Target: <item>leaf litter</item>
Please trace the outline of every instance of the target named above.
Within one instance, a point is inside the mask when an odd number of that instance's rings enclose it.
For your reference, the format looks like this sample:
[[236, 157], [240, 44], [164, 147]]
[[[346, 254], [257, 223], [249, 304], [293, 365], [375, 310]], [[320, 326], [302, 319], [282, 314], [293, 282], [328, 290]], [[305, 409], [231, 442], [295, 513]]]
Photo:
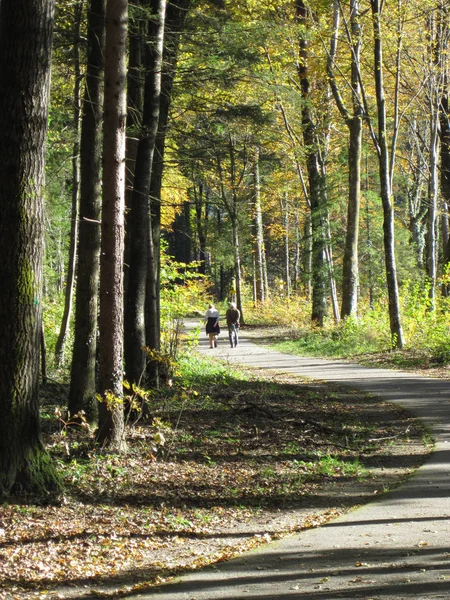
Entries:
[[[148, 417], [127, 428], [128, 454], [120, 456], [96, 452], [86, 431], [75, 428], [62, 431], [56, 420], [44, 420], [45, 441], [63, 475], [66, 491], [58, 498], [11, 500], [0, 507], [0, 595], [1, 599], [119, 597], [154, 587], [181, 573], [226, 560], [270, 541], [321, 524], [397, 485], [424, 461], [430, 449], [421, 423], [400, 408], [340, 386], [307, 382], [296, 376], [258, 370], [257, 376], [243, 369], [246, 378], [230, 377], [219, 385], [212, 379], [197, 385], [196, 393], [179, 394], [174, 386], [171, 402], [155, 397], [149, 405]], [[165, 445], [154, 451], [154, 418], [164, 425]], [[56, 396], [48, 390], [43, 409], [50, 408]]]

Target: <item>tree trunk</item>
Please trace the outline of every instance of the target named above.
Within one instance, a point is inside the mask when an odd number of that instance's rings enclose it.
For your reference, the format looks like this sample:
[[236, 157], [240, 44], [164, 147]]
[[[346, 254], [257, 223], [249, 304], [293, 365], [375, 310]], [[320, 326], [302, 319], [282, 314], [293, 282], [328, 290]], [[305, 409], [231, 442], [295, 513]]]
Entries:
[[259, 163], [259, 148], [256, 152], [254, 167], [254, 195], [253, 218], [254, 255], [255, 275], [255, 282], [256, 302], [263, 303], [265, 299], [264, 290], [263, 256], [264, 250], [263, 228], [261, 204], [260, 184]]
[[[306, 157], [309, 187], [309, 194], [311, 214], [312, 250], [312, 310], [311, 319], [320, 326], [324, 326], [324, 320], [327, 315], [327, 267], [325, 247], [325, 233], [323, 227], [323, 199], [325, 182], [322, 177], [316, 129], [311, 112], [310, 86], [308, 64], [309, 52], [307, 35], [301, 32], [299, 43], [299, 53], [298, 72], [300, 81], [302, 100], [302, 116], [303, 138], [306, 149]], [[307, 28], [307, 8], [304, 0], [297, 0], [296, 5], [298, 23]]]
[[[171, 100], [179, 50], [181, 32], [183, 31], [185, 19], [190, 6], [191, 0], [175, 0], [166, 7], [162, 75], [160, 84], [161, 88], [158, 125], [152, 167], [149, 198], [150, 208], [151, 244], [147, 276], [146, 337], [147, 347], [160, 350], [161, 317], [160, 312], [160, 239], [161, 217], [161, 193], [164, 164], [165, 145]], [[158, 381], [158, 364], [154, 361], [149, 364], [147, 371], [151, 380]]]
[[[450, 261], [449, 223], [450, 189], [450, 116], [448, 86], [448, 80], [444, 82], [440, 105], [440, 152], [441, 176], [440, 180], [443, 203], [442, 214], [442, 245], [443, 263], [444, 271], [449, 269]], [[446, 296], [450, 295], [450, 287], [448, 284], [443, 286], [443, 292]]]
[[289, 240], [289, 211], [288, 196], [286, 192], [284, 195], [284, 203], [282, 198], [280, 198], [280, 205], [281, 209], [284, 232], [284, 260], [285, 282], [285, 294], [287, 298], [290, 298], [291, 293], [290, 286], [291, 288], [290, 265]]
[[294, 255], [293, 276], [293, 286], [296, 291], [298, 290], [300, 275], [300, 222], [297, 203], [296, 202], [295, 211], [295, 251]]
[[124, 436], [123, 385], [123, 264], [124, 242], [125, 174], [126, 112], [126, 57], [128, 0], [107, 0], [106, 11], [105, 72], [105, 90], [104, 113], [102, 229], [100, 271], [100, 311], [99, 322], [100, 342], [99, 365], [99, 391], [102, 398], [100, 405], [97, 442], [115, 451], [123, 451], [126, 447]]
[[144, 103], [141, 129], [136, 158], [134, 185], [129, 216], [130, 254], [130, 261], [126, 310], [125, 349], [126, 375], [129, 382], [137, 383], [143, 375], [146, 363], [146, 355], [143, 349], [147, 344], [145, 310], [147, 293], [148, 264], [151, 259], [149, 203], [150, 181], [158, 124], [161, 84], [162, 53], [164, 34], [164, 24], [166, 4], [165, 0], [151, 0], [150, 5], [152, 11], [157, 17], [149, 21], [148, 35], [153, 45], [147, 47], [144, 64], [146, 71], [144, 90]]
[[361, 32], [360, 27], [359, 0], [351, 0], [350, 4], [351, 50], [351, 63], [352, 115], [346, 108], [336, 83], [334, 73], [334, 63], [337, 47], [341, 6], [340, 0], [334, 0], [334, 27], [328, 62], [328, 71], [331, 89], [337, 106], [349, 129], [348, 160], [349, 193], [348, 198], [346, 240], [343, 261], [343, 274], [341, 316], [343, 318], [357, 314], [358, 296], [358, 250], [361, 174], [362, 122], [362, 105], [360, 95], [360, 85], [359, 81], [360, 63]]
[[197, 186], [194, 181], [194, 188], [193, 190], [195, 207], [196, 223], [199, 251], [198, 259], [199, 261], [199, 273], [206, 275], [206, 268], [207, 254], [206, 254], [208, 216], [209, 208], [204, 190], [203, 183], [201, 183]]
[[390, 182], [389, 154], [387, 144], [387, 130], [384, 85], [383, 70], [381, 20], [381, 13], [379, 0], [371, 0], [371, 5], [373, 20], [374, 44], [374, 73], [376, 88], [376, 95], [378, 122], [378, 154], [382, 205], [384, 218], [383, 223], [384, 246], [390, 322], [391, 340], [394, 347], [401, 349], [404, 345], [404, 340], [400, 317], [400, 306], [398, 288], [394, 241], [394, 211], [392, 193]]
[[304, 275], [304, 281], [305, 295], [310, 301], [312, 297], [312, 239], [311, 216], [310, 212], [305, 216], [304, 229], [304, 233], [303, 237], [304, 241], [303, 267]]
[[[439, 110], [440, 136], [440, 181], [442, 201], [441, 234], [442, 244], [443, 270], [448, 275], [450, 266], [449, 210], [450, 202], [450, 120], [449, 97], [449, 82], [448, 65], [444, 65], [441, 85]], [[449, 14], [448, 4], [445, 0], [441, 0], [439, 9], [440, 11], [439, 19], [440, 25], [440, 43], [442, 46], [442, 57], [448, 57], [449, 42], [448, 44], [449, 30], [448, 20]], [[442, 287], [442, 292], [444, 296], [450, 296], [450, 285], [445, 283]]]
[[8, 493], [11, 489], [44, 492], [58, 487], [58, 479], [53, 464], [44, 450], [40, 438], [39, 409], [39, 382], [42, 312], [43, 195], [45, 166], [45, 146], [47, 129], [54, 8], [54, 0], [2, 0], [0, 7], [0, 80], [2, 92], [0, 96], [0, 223], [0, 279], [2, 283], [0, 297], [0, 361], [2, 372], [0, 379], [0, 495]]
[[240, 258], [239, 237], [237, 214], [232, 220], [232, 235], [234, 250], [234, 268], [236, 287], [236, 297], [237, 307], [241, 314], [240, 320], [241, 324], [245, 324], [243, 309], [242, 296], [242, 287], [241, 264]]
[[428, 250], [428, 274], [430, 287], [429, 292], [429, 296], [431, 303], [431, 308], [435, 309], [435, 297], [437, 273], [437, 214], [438, 192], [438, 126], [439, 122], [438, 107], [438, 101], [434, 102], [438, 95], [438, 91], [431, 83], [430, 88], [430, 142], [429, 179], [428, 208], [427, 248]]
[[74, 345], [72, 358], [68, 410], [72, 416], [83, 410], [89, 423], [94, 424], [97, 418], [98, 408], [95, 398], [96, 386], [96, 364], [100, 239], [101, 185], [102, 130], [103, 116], [103, 94], [105, 18], [105, 0], [90, 0], [88, 11], [88, 45], [86, 78], [83, 105], [80, 150], [80, 194], [78, 254], [75, 317]]
[[81, 106], [81, 83], [82, 77], [80, 65], [80, 32], [83, 7], [83, 2], [79, 1], [75, 6], [73, 45], [75, 75], [74, 98], [74, 113], [73, 118], [75, 137], [72, 160], [72, 198], [70, 244], [65, 291], [64, 311], [59, 334], [55, 348], [55, 363], [60, 367], [64, 359], [64, 349], [69, 329], [72, 310], [77, 250], [80, 183], [80, 128]]
[[373, 254], [372, 230], [371, 220], [369, 198], [369, 167], [368, 154], [366, 149], [365, 164], [365, 191], [366, 203], [365, 207], [366, 227], [366, 240], [368, 257], [367, 264], [367, 273], [369, 292], [369, 305], [371, 310], [374, 310], [375, 304], [374, 282], [372, 258]]
[[[141, 129], [143, 106], [143, 93], [144, 89], [143, 62], [145, 30], [147, 24], [142, 15], [141, 0], [133, 0], [129, 5], [129, 28], [128, 32], [129, 42], [127, 79], [127, 128], [126, 151], [126, 185], [125, 200], [126, 204], [124, 274], [125, 308], [128, 301], [128, 282], [129, 278], [131, 237], [129, 213], [131, 209], [139, 135]], [[126, 310], [125, 312], [125, 332], [128, 327]], [[125, 358], [128, 352], [125, 348]]]

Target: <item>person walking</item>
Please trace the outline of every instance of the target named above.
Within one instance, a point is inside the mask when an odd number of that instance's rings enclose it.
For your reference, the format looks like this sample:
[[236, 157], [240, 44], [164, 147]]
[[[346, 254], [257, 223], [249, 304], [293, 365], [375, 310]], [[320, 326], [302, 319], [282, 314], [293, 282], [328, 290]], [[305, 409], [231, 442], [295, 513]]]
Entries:
[[213, 304], [210, 304], [208, 309], [205, 314], [205, 318], [206, 332], [209, 337], [210, 348], [217, 348], [217, 337], [220, 332], [220, 328], [219, 321], [220, 318], [218, 310], [215, 308]]
[[237, 308], [235, 302], [231, 302], [229, 307], [226, 313], [226, 319], [230, 344], [232, 348], [238, 346], [238, 335], [240, 316], [240, 312]]

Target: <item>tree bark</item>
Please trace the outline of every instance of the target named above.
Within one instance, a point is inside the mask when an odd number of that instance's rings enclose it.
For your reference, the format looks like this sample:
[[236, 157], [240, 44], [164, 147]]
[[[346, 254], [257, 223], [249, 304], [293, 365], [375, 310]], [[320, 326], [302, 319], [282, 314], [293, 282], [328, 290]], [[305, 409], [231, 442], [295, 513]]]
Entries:
[[54, 5], [54, 0], [2, 0], [0, 7], [0, 81], [2, 92], [0, 96], [0, 241], [0, 279], [1, 283], [0, 306], [0, 495], [8, 493], [11, 489], [44, 492], [58, 487], [58, 478], [53, 465], [45, 451], [40, 439], [39, 410], [39, 379], [42, 313], [43, 194], [45, 167], [45, 148], [48, 113]]
[[105, 0], [91, 0], [88, 10], [87, 57], [87, 65], [82, 118], [80, 150], [80, 194], [78, 254], [75, 315], [74, 345], [72, 359], [68, 409], [71, 416], [85, 410], [87, 421], [93, 425], [97, 420], [98, 408], [95, 398], [96, 388], [96, 365], [100, 240], [101, 185], [104, 57], [105, 20]]
[[[175, 0], [167, 5], [165, 19], [165, 25], [161, 87], [158, 124], [152, 166], [149, 201], [150, 207], [151, 242], [147, 276], [146, 333], [146, 341], [148, 348], [160, 350], [161, 323], [160, 306], [160, 240], [161, 218], [161, 194], [164, 163], [165, 145], [173, 87], [177, 64], [181, 35], [190, 6], [192, 0]], [[158, 365], [154, 362], [150, 362], [147, 371], [151, 380], [158, 381]]]
[[259, 165], [259, 149], [257, 149], [255, 154], [254, 171], [254, 196], [253, 219], [253, 227], [255, 267], [255, 280], [256, 302], [262, 303], [265, 301], [264, 286], [263, 260], [264, 248], [263, 226], [261, 204], [260, 182]]
[[282, 215], [282, 219], [284, 231], [284, 260], [285, 282], [285, 294], [287, 298], [290, 298], [291, 292], [290, 259], [289, 245], [289, 205], [288, 196], [285, 192], [284, 195], [280, 200], [280, 206]]
[[64, 359], [64, 349], [69, 329], [72, 312], [73, 296], [74, 290], [77, 250], [80, 183], [80, 128], [81, 106], [81, 85], [82, 77], [80, 65], [80, 34], [83, 6], [83, 2], [79, 1], [75, 6], [73, 40], [75, 78], [74, 93], [74, 108], [73, 121], [75, 137], [72, 160], [72, 198], [70, 244], [65, 291], [64, 311], [59, 334], [55, 348], [55, 362], [59, 367]]
[[[442, 254], [443, 272], [448, 275], [450, 266], [450, 246], [449, 217], [450, 195], [450, 120], [449, 97], [449, 81], [448, 64], [444, 64], [443, 70], [440, 93], [439, 115], [440, 153], [440, 183], [442, 200], [441, 223]], [[440, 43], [442, 47], [441, 51], [442, 57], [448, 56], [449, 42], [449, 14], [448, 3], [444, 0], [442, 0], [439, 5]], [[442, 287], [442, 292], [444, 296], [450, 296], [450, 286], [447, 282]]]
[[[302, 99], [302, 115], [303, 137], [306, 148], [309, 189], [309, 196], [311, 212], [312, 256], [311, 264], [312, 268], [312, 310], [311, 319], [320, 326], [324, 326], [324, 320], [328, 313], [327, 302], [327, 271], [325, 235], [323, 225], [324, 211], [323, 200], [325, 182], [322, 177], [316, 129], [311, 112], [310, 84], [308, 64], [309, 52], [307, 36], [301, 32], [299, 43], [299, 55], [298, 70]], [[308, 12], [304, 0], [296, 0], [296, 12], [298, 23], [307, 28]]]
[[198, 243], [198, 247], [199, 273], [206, 275], [207, 251], [206, 253], [207, 244], [208, 222], [209, 204], [207, 200], [207, 194], [204, 190], [203, 182], [198, 183], [198, 185], [193, 181], [193, 191], [195, 208], [196, 224]]
[[351, 37], [349, 41], [351, 45], [351, 70], [352, 114], [348, 111], [335, 81], [334, 64], [337, 47], [341, 6], [340, 0], [334, 0], [334, 26], [328, 62], [328, 72], [331, 90], [337, 106], [349, 130], [348, 157], [348, 169], [349, 187], [346, 236], [343, 263], [342, 299], [341, 312], [342, 319], [349, 316], [356, 316], [358, 304], [358, 285], [359, 281], [358, 264], [359, 218], [360, 206], [361, 168], [362, 128], [362, 118], [363, 114], [359, 83], [360, 63], [361, 33], [359, 21], [359, 0], [350, 0], [350, 21]]
[[400, 306], [398, 288], [394, 240], [394, 211], [391, 184], [389, 154], [387, 143], [387, 129], [384, 84], [382, 46], [383, 39], [381, 29], [381, 10], [379, 0], [371, 0], [371, 5], [373, 21], [374, 45], [374, 76], [375, 80], [378, 123], [378, 153], [380, 180], [380, 193], [382, 202], [384, 219], [383, 224], [386, 275], [387, 281], [391, 339], [392, 345], [397, 348], [403, 348], [404, 340], [400, 316]]
[[105, 68], [105, 82], [103, 156], [103, 184], [100, 275], [100, 311], [99, 322], [100, 342], [99, 365], [99, 391], [102, 398], [100, 405], [97, 442], [115, 451], [123, 451], [126, 447], [124, 436], [123, 383], [123, 265], [124, 243], [125, 175], [126, 111], [126, 56], [128, 0], [107, 0], [106, 11]]
[[[441, 176], [440, 180], [443, 203], [442, 218], [442, 244], [443, 264], [444, 270], [449, 268], [450, 262], [449, 224], [450, 188], [450, 107], [449, 109], [448, 78], [444, 82], [440, 105], [440, 152]], [[443, 292], [446, 296], [450, 295], [450, 285], [444, 285]]]
[[436, 278], [437, 280], [437, 216], [438, 194], [438, 127], [439, 119], [438, 108], [439, 104], [438, 95], [438, 90], [431, 81], [430, 88], [430, 141], [429, 178], [428, 207], [428, 226], [427, 230], [428, 238], [427, 243], [428, 257], [429, 296], [431, 303], [431, 308], [435, 309]]
[[[129, 213], [131, 209], [135, 172], [135, 167], [139, 136], [142, 121], [144, 81], [143, 70], [143, 59], [146, 22], [142, 17], [141, 0], [133, 0], [129, 5], [129, 28], [128, 32], [129, 42], [127, 79], [127, 129], [126, 152], [126, 189], [125, 200], [126, 204], [124, 274], [125, 306], [127, 306], [128, 298], [128, 283], [130, 263], [130, 255], [131, 237]], [[125, 331], [127, 328], [127, 314], [125, 310]], [[128, 351], [125, 350], [125, 358]]]
[[134, 185], [129, 216], [130, 252], [130, 262], [126, 310], [125, 349], [126, 374], [129, 381], [135, 383], [139, 381], [144, 374], [146, 362], [146, 354], [144, 349], [147, 344], [145, 310], [147, 294], [148, 263], [151, 258], [151, 249], [149, 205], [150, 181], [159, 117], [162, 59], [166, 0], [151, 0], [149, 4], [153, 14], [157, 16], [149, 21], [147, 34], [152, 45], [147, 47], [144, 62], [146, 72], [144, 88], [144, 101], [142, 121], [136, 157]]

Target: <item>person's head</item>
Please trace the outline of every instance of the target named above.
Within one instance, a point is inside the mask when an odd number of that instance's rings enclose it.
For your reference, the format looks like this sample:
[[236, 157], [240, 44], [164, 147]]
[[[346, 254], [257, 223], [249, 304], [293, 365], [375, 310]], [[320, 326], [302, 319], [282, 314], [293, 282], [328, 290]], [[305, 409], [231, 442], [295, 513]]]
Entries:
[[235, 309], [236, 309], [236, 303], [234, 302], [230, 302], [230, 308]]
[[209, 304], [209, 309], [213, 309], [214, 307], [214, 305], [213, 304]]

